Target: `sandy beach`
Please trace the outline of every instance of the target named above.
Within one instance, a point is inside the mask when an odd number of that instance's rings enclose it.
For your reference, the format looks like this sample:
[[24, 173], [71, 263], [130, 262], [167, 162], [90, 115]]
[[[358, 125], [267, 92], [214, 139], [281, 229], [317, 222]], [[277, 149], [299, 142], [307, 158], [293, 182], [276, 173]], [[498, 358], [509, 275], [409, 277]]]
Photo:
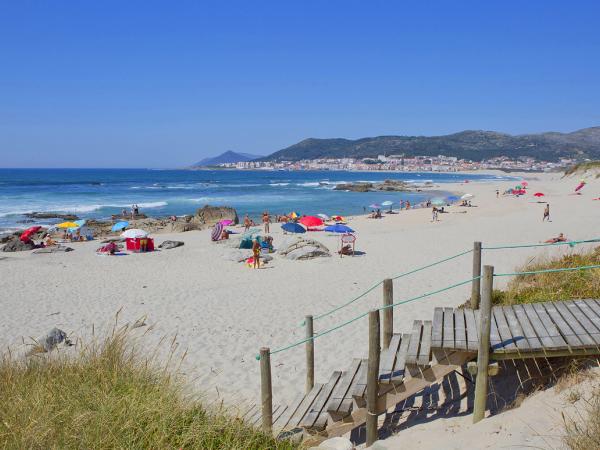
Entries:
[[[562, 178], [562, 174], [522, 174], [529, 183], [529, 194], [523, 197], [495, 196], [516, 182], [498, 182], [443, 185], [444, 190], [474, 194], [473, 208], [453, 206], [434, 223], [429, 209], [405, 211], [376, 220], [355, 216], [348, 224], [357, 231], [356, 248], [365, 254], [352, 257], [291, 261], [277, 257], [261, 271], [222, 258], [226, 244], [210, 242], [210, 230], [156, 235], [156, 243], [169, 239], [185, 241], [184, 247], [152, 253], [110, 257], [96, 256], [97, 242], [72, 243], [75, 251], [61, 254], [36, 255], [29, 252], [3, 254], [0, 260], [0, 288], [3, 310], [0, 320], [0, 347], [16, 348], [58, 326], [74, 338], [90, 339], [93, 328], [98, 336], [111, 328], [118, 310], [121, 324], [145, 317], [146, 326], [136, 329], [146, 349], [154, 349], [163, 338], [176, 343], [178, 356], [187, 353], [181, 367], [196, 388], [211, 396], [219, 395], [231, 404], [240, 399], [256, 400], [260, 391], [259, 366], [255, 356], [262, 345], [275, 350], [304, 338], [303, 319], [306, 314], [319, 315], [355, 297], [379, 281], [471, 248], [476, 239], [486, 245], [538, 243], [562, 233], [574, 240], [599, 237], [600, 201], [591, 201], [600, 194], [600, 180], [590, 177], [582, 195], [572, 195], [580, 176]], [[332, 370], [345, 368], [353, 357], [365, 356], [367, 348], [367, 318], [315, 340], [316, 381], [325, 381]], [[394, 282], [394, 300], [399, 301], [471, 278], [470, 254], [438, 266], [400, 279]], [[304, 388], [304, 345], [272, 355], [274, 403], [287, 403]], [[395, 332], [410, 331], [413, 319], [430, 319], [435, 306], [458, 306], [470, 296], [467, 285], [395, 308]], [[581, 249], [566, 247], [483, 251], [483, 263], [494, 265], [496, 272], [509, 272], [532, 259]], [[381, 304], [381, 287], [344, 309], [314, 322], [318, 333]], [[339, 237], [318, 231], [307, 235], [325, 244], [333, 252], [339, 248]], [[543, 207], [530, 193], [543, 191], [550, 206], [551, 222], [542, 222]], [[284, 238], [278, 224], [270, 225], [275, 247]], [[509, 280], [501, 277], [495, 281], [501, 286]]]

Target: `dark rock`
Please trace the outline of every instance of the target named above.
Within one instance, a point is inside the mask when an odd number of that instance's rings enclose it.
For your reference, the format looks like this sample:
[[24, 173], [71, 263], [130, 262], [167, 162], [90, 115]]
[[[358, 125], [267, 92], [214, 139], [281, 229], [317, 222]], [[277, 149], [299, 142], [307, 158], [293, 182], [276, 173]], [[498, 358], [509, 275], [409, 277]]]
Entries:
[[37, 254], [45, 254], [56, 253], [69, 252], [74, 250], [73, 248], [65, 246], [53, 246], [49, 247], [46, 247], [37, 249], [32, 252], [32, 253]]
[[62, 214], [51, 212], [33, 212], [24, 214], [25, 217], [32, 219], [61, 219], [66, 221], [70, 221], [79, 220], [79, 218], [77, 215], [69, 214]]
[[170, 249], [182, 246], [184, 245], [184, 242], [180, 241], [176, 241], [166, 240], [161, 243], [158, 247], [164, 249]]
[[335, 190], [340, 190], [358, 192], [387, 191], [401, 192], [406, 191], [411, 191], [412, 187], [408, 184], [402, 181], [392, 180], [385, 180], [384, 182], [376, 183], [367, 183], [361, 182], [341, 184], [336, 185]]
[[16, 221], [16, 223], [26, 224], [33, 223], [36, 221], [32, 219], [25, 219], [23, 220]]
[[362, 183], [358, 182], [360, 183], [355, 183], [337, 184], [333, 190], [340, 190], [356, 192], [368, 192], [373, 190], [373, 183]]
[[15, 237], [6, 243], [2, 249], [3, 252], [15, 252], [32, 250], [36, 248], [32, 242], [22, 242], [19, 238]]
[[195, 222], [207, 226], [211, 226], [220, 221], [228, 219], [233, 221], [234, 225], [239, 223], [238, 215], [236, 211], [233, 207], [219, 206], [211, 206], [207, 205], [202, 208], [198, 209], [196, 215], [192, 218], [191, 223]]

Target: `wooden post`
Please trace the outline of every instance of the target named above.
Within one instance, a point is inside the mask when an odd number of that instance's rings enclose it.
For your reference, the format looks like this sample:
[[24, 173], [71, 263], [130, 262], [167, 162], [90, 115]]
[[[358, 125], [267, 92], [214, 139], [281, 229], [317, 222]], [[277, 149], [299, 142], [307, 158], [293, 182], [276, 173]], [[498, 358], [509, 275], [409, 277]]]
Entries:
[[306, 330], [306, 336], [307, 340], [305, 345], [306, 351], [306, 383], [305, 390], [307, 394], [311, 391], [314, 386], [314, 342], [313, 338], [314, 334], [313, 323], [313, 316], [308, 314], [305, 318]]
[[488, 371], [490, 344], [490, 329], [491, 325], [493, 280], [494, 267], [487, 265], [483, 267], [481, 305], [479, 315], [480, 313], [479, 345], [478, 350], [477, 369], [473, 417], [473, 423], [476, 423], [483, 419], [485, 415], [488, 383]]
[[270, 349], [266, 347], [261, 347], [260, 352], [261, 387], [262, 417], [262, 427], [264, 432], [270, 434], [272, 433], [272, 393], [271, 374], [270, 353]]
[[473, 276], [471, 297], [470, 301], [470, 305], [472, 310], [478, 309], [481, 297], [480, 291], [481, 279], [476, 277], [480, 277], [481, 273], [481, 254], [482, 246], [481, 242], [475, 241], [473, 249], [473, 261], [472, 276]]
[[393, 309], [391, 306], [393, 303], [393, 280], [389, 279], [385, 279], [383, 282], [383, 306], [386, 307], [383, 311], [383, 348], [386, 349], [388, 348], [393, 334]]
[[380, 352], [380, 317], [378, 309], [369, 312], [369, 348], [367, 378], [367, 406], [366, 429], [366, 446], [369, 447], [377, 440], [377, 421], [378, 417], [377, 412], [378, 380], [379, 374]]

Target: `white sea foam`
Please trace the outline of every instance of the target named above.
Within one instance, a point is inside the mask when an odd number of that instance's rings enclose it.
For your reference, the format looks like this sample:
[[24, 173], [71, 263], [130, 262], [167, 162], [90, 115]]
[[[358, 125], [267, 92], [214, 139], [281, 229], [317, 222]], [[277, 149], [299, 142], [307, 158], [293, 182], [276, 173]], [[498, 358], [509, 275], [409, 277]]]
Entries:
[[300, 183], [296, 184], [297, 186], [308, 187], [317, 187], [320, 185], [319, 182], [307, 182], [303, 183]]
[[284, 182], [280, 183], [270, 183], [270, 186], [287, 186], [291, 183], [287, 182]]

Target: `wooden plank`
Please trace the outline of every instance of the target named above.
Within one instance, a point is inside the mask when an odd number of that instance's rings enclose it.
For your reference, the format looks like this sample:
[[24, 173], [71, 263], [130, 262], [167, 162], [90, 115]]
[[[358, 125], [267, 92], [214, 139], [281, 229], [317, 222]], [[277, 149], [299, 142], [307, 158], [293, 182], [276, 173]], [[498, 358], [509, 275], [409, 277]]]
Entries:
[[351, 390], [351, 395], [360, 406], [364, 401], [364, 397], [366, 389], [367, 375], [367, 367], [368, 359], [363, 359], [360, 366], [357, 374], [355, 378], [356, 382]]
[[[600, 316], [596, 315], [592, 309], [585, 302], [581, 300], [576, 300], [568, 304], [574, 304], [581, 311], [582, 315], [588, 321], [584, 323], [580, 320], [583, 326], [590, 331], [590, 335], [595, 339], [597, 343], [600, 343], [600, 335], [597, 333], [600, 333]], [[597, 331], [592, 331], [595, 329]], [[589, 325], [589, 323], [593, 325]]]
[[[490, 347], [493, 349], [500, 348], [502, 345], [502, 341], [495, 319], [492, 314], [490, 328]], [[480, 314], [476, 314], [477, 326], [478, 331], [480, 327]]]
[[467, 349], [471, 351], [477, 351], [479, 338], [478, 335], [478, 329], [475, 316], [475, 311], [471, 309], [464, 309], [465, 323], [466, 332], [467, 340]]
[[389, 347], [385, 350], [381, 356], [380, 368], [379, 375], [379, 379], [384, 383], [389, 383], [391, 379], [391, 374], [393, 370], [394, 364], [396, 357], [401, 341], [401, 334], [396, 334], [392, 336]]
[[533, 306], [533, 304], [523, 304], [522, 307], [534, 329], [536, 334], [540, 341], [542, 349], [546, 349], [563, 348], [563, 346], [555, 347], [555, 343], [553, 338], [549, 334], [539, 317], [538, 313]]
[[334, 371], [326, 385], [321, 390], [302, 421], [301, 421], [300, 426], [308, 428], [321, 428], [325, 426], [327, 419], [327, 415], [323, 414], [325, 423], [321, 420], [320, 415], [328, 401], [333, 391], [341, 376], [341, 371]]
[[498, 331], [500, 338], [500, 342], [498, 346], [492, 347], [494, 351], [511, 351], [517, 348], [515, 344], [503, 311], [502, 307], [497, 306], [492, 308], [492, 322], [495, 321], [497, 326]]
[[394, 368], [392, 373], [391, 382], [396, 384], [402, 382], [404, 378], [407, 354], [411, 338], [411, 335], [406, 333], [402, 335], [401, 344], [397, 354], [395, 363]]
[[596, 301], [592, 299], [586, 299], [584, 300], [583, 300], [590, 309], [594, 312], [596, 316], [600, 317], [600, 304]]
[[289, 406], [285, 406], [281, 405], [276, 415], [273, 416], [273, 426], [275, 427], [277, 422], [289, 408]]
[[522, 305], [513, 305], [512, 308], [515, 315], [520, 324], [524, 334], [528, 342], [529, 350], [537, 350], [541, 349], [542, 345], [538, 337], [537, 336], [533, 326], [524, 310]]
[[274, 423], [275, 428], [282, 429], [286, 427], [291, 418], [297, 410], [306, 396], [306, 394], [302, 393], [297, 395], [294, 400], [283, 413]]
[[427, 321], [427, 320], [423, 322], [423, 327], [421, 339], [421, 343], [417, 360], [417, 364], [420, 366], [426, 366], [430, 363], [431, 359], [431, 349], [432, 327], [432, 321]]
[[[257, 409], [256, 414], [252, 417], [251, 421], [251, 425], [255, 426], [259, 425], [262, 418], [262, 415], [260, 409]], [[280, 415], [281, 414], [280, 409], [283, 409], [281, 405], [277, 405], [273, 407], [272, 416], [273, 418]]]
[[[564, 302], [552, 302], [552, 304], [560, 314], [565, 321], [581, 342], [584, 347], [596, 347], [596, 342], [588, 332], [582, 325], [577, 318]], [[582, 315], [574, 303], [572, 304], [580, 318]]]
[[451, 349], [455, 349], [454, 330], [454, 317], [452, 308], [444, 308], [444, 315], [443, 322], [444, 320], [443, 333], [443, 348]]
[[568, 344], [563, 338], [560, 333], [557, 327], [554, 323], [541, 303], [534, 303], [530, 306], [532, 306], [544, 327], [547, 330], [548, 336], [552, 339], [553, 345], [547, 348], [556, 349], [562, 349], [569, 348]]
[[411, 338], [407, 354], [406, 364], [413, 365], [417, 365], [417, 357], [418, 357], [422, 331], [423, 327], [423, 322], [418, 320], [413, 321], [413, 329], [411, 334]]
[[515, 344], [519, 351], [527, 351], [529, 348], [529, 344], [526, 338], [524, 331], [521, 326], [517, 318], [512, 306], [503, 306], [502, 308], [505, 317], [508, 323], [509, 328]]
[[443, 324], [444, 310], [440, 307], [436, 307], [434, 310], [433, 328], [432, 337], [432, 348], [442, 348], [443, 338]]
[[[352, 401], [351, 393], [349, 391], [353, 381], [361, 365], [361, 360], [357, 358], [352, 360], [352, 362], [349, 368], [343, 372], [340, 380], [332, 394], [326, 408], [334, 421], [344, 417], [350, 412], [350, 408], [346, 408], [345, 400], [349, 400], [351, 407]], [[341, 407], [344, 403], [344, 408]]]
[[583, 346], [582, 341], [577, 337], [576, 333], [570, 325], [566, 323], [566, 322], [553, 303], [549, 302], [544, 302], [539, 305], [544, 307], [561, 334], [570, 347], [574, 348], [578, 347]]
[[324, 385], [320, 383], [316, 383], [311, 392], [306, 395], [294, 414], [293, 414], [285, 428], [293, 428], [298, 427], [300, 423], [315, 400], [315, 399], [321, 391]]
[[455, 348], [462, 350], [467, 350], [467, 341], [465, 325], [465, 314], [463, 309], [459, 308], [454, 310], [455, 337]]

